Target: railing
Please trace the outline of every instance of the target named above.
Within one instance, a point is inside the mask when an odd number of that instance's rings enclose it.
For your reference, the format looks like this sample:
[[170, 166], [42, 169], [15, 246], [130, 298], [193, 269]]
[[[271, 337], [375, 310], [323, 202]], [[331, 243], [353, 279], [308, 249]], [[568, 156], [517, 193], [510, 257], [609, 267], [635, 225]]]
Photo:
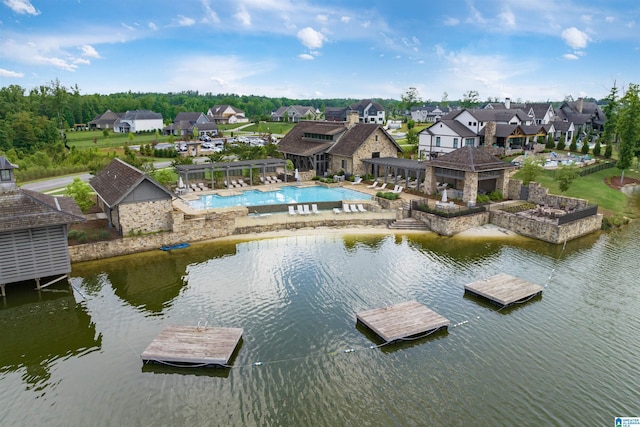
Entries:
[[411, 209], [433, 214], [441, 217], [450, 218], [473, 214], [486, 211], [487, 210], [485, 206], [481, 206], [467, 207], [454, 204], [450, 204], [438, 203], [436, 208], [429, 206], [428, 199], [423, 199], [419, 200], [411, 200]]
[[581, 210], [576, 211], [563, 215], [558, 218], [558, 225], [562, 225], [570, 222], [585, 218], [587, 217], [597, 215], [598, 205], [593, 205]]
[[577, 173], [581, 176], [584, 176], [595, 173], [602, 170], [611, 168], [615, 167], [616, 163], [617, 162], [609, 161], [611, 162], [607, 162], [601, 163], [580, 169]]

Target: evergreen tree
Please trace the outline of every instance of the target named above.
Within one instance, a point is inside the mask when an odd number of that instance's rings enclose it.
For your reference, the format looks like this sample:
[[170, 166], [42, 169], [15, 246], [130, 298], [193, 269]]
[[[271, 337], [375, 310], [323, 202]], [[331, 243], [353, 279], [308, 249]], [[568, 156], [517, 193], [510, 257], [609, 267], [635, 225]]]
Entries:
[[621, 183], [624, 177], [624, 170], [630, 167], [632, 163], [640, 136], [640, 102], [639, 93], [640, 87], [636, 84], [630, 84], [625, 94], [622, 98], [621, 107], [618, 116], [616, 129], [620, 139], [619, 150], [619, 158], [616, 166], [622, 170]]
[[601, 155], [601, 148], [600, 141], [601, 140], [597, 139], [593, 149], [593, 155], [596, 156], [596, 157]]
[[582, 143], [581, 151], [584, 155], [588, 154], [590, 150], [589, 145], [589, 138], [587, 137], [586, 136], [583, 140], [583, 145]]
[[610, 141], [608, 141], [605, 147], [604, 157], [608, 159], [612, 157], [613, 147], [613, 143]]
[[563, 151], [564, 151], [566, 147], [565, 138], [564, 134], [562, 134], [557, 145], [557, 149]]
[[569, 151], [574, 152], [578, 151], [577, 150], [577, 132], [573, 137], [569, 147]]
[[547, 137], [545, 147], [547, 149], [554, 149], [555, 147], [555, 142], [552, 134], [548, 134]]

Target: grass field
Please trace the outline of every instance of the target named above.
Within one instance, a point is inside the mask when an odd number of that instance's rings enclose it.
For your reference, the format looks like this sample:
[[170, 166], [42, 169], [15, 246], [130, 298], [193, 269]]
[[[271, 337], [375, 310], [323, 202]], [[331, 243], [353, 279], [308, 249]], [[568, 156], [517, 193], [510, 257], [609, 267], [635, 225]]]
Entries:
[[101, 131], [71, 131], [66, 133], [67, 137], [67, 145], [74, 146], [79, 149], [91, 148], [95, 147], [102, 148], [113, 148], [122, 147], [126, 144], [133, 145], [142, 145], [154, 142], [168, 142], [168, 136], [161, 135], [157, 136], [153, 133], [146, 134], [134, 134], [133, 139], [130, 139], [128, 134], [124, 134], [109, 132], [109, 136], [106, 138]]

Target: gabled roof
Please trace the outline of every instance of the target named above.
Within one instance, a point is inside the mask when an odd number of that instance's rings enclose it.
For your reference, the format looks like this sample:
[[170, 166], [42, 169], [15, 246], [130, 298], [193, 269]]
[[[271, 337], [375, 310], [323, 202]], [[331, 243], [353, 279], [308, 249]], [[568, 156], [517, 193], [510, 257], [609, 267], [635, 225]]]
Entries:
[[162, 115], [149, 110], [130, 110], [126, 112], [120, 119], [121, 121], [132, 120], [153, 120], [158, 119], [162, 120]]
[[108, 110], [104, 113], [96, 116], [89, 124], [99, 125], [106, 124], [112, 124], [116, 122], [120, 117], [124, 115], [124, 113], [115, 113], [110, 110]]
[[[499, 124], [496, 124], [495, 135], [497, 137], [505, 138], [511, 135], [517, 134], [515, 130], [520, 130], [520, 134], [529, 136], [536, 135], [539, 133], [547, 133], [547, 129], [542, 125], [529, 125], [531, 126], [523, 125]], [[479, 132], [479, 135], [486, 135], [486, 127]]]
[[6, 170], [11, 169], [17, 169], [18, 167], [17, 165], [10, 163], [8, 159], [3, 155], [0, 155], [0, 169]]
[[244, 115], [244, 111], [241, 110], [230, 105], [223, 104], [221, 105], [215, 105], [209, 109], [208, 114], [215, 116], [217, 116], [221, 115], [230, 109], [231, 110], [236, 114], [240, 114]]
[[476, 172], [516, 168], [512, 164], [501, 160], [493, 155], [479, 148], [470, 146], [465, 146], [452, 152], [440, 156], [435, 159], [426, 161], [428, 166], [437, 167], [454, 170]]
[[192, 124], [197, 122], [200, 117], [206, 117], [203, 113], [195, 112], [179, 112], [176, 116], [174, 122], [175, 123], [183, 121], [186, 121], [192, 123]]
[[351, 104], [349, 107], [352, 110], [356, 110], [362, 112], [370, 105], [377, 111], [385, 111], [383, 107], [377, 102], [375, 102], [369, 99], [364, 99], [360, 101], [361, 102]]
[[428, 128], [423, 129], [420, 133], [422, 132], [426, 132], [432, 135], [440, 135], [437, 131], [439, 124], [445, 125], [461, 137], [474, 137], [478, 135], [461, 123], [455, 120], [448, 120], [442, 119], [434, 124]]
[[553, 111], [553, 106], [549, 103], [529, 103], [525, 105], [527, 110], [532, 109], [535, 117], [540, 119], [544, 117], [546, 113], [550, 110]]
[[514, 109], [499, 109], [497, 110], [489, 108], [487, 109], [468, 109], [456, 110], [444, 116], [443, 119], [453, 120], [465, 111], [472, 115], [478, 122], [507, 122], [515, 116], [521, 121], [527, 121], [531, 119], [524, 111], [518, 108]]
[[[297, 124], [291, 131], [287, 133], [279, 143], [278, 146], [279, 152], [305, 156], [309, 156], [318, 153], [325, 152], [335, 155], [350, 156], [354, 154], [357, 150], [367, 139], [372, 134], [379, 128], [389, 139], [396, 147], [398, 151], [402, 151], [401, 147], [394, 140], [380, 125], [372, 124], [357, 123], [350, 127], [343, 122], [319, 121], [304, 121]], [[332, 140], [314, 140], [311, 138], [305, 138], [304, 134], [330, 136]]]
[[167, 194], [171, 198], [173, 197], [169, 191], [164, 187], [138, 169], [115, 157], [106, 167], [90, 180], [90, 184], [96, 192], [104, 201], [110, 207], [116, 206], [141, 183], [146, 180], [159, 188]]
[[56, 197], [25, 189], [17, 189], [13, 191], [0, 193], [0, 232], [32, 228], [44, 227], [55, 225], [69, 224], [86, 220], [83, 214], [73, 198], [67, 197]]

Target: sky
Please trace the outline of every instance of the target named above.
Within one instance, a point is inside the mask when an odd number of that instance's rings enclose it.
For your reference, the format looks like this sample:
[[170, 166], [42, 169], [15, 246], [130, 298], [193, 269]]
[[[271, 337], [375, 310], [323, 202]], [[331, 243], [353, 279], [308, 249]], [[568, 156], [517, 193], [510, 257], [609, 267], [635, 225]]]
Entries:
[[397, 99], [414, 87], [422, 101], [458, 100], [469, 91], [477, 91], [480, 100], [510, 98], [515, 101], [562, 101], [566, 96], [604, 98], [614, 84], [621, 89], [630, 83], [640, 83], [640, 2], [636, 0], [398, 0], [320, 0], [147, 0], [0, 0], [0, 87], [18, 85], [28, 90], [57, 80], [68, 89], [77, 85], [81, 94], [128, 92], [170, 92], [197, 91], [201, 93], [253, 95], [299, 99], [332, 98], [370, 98]]

